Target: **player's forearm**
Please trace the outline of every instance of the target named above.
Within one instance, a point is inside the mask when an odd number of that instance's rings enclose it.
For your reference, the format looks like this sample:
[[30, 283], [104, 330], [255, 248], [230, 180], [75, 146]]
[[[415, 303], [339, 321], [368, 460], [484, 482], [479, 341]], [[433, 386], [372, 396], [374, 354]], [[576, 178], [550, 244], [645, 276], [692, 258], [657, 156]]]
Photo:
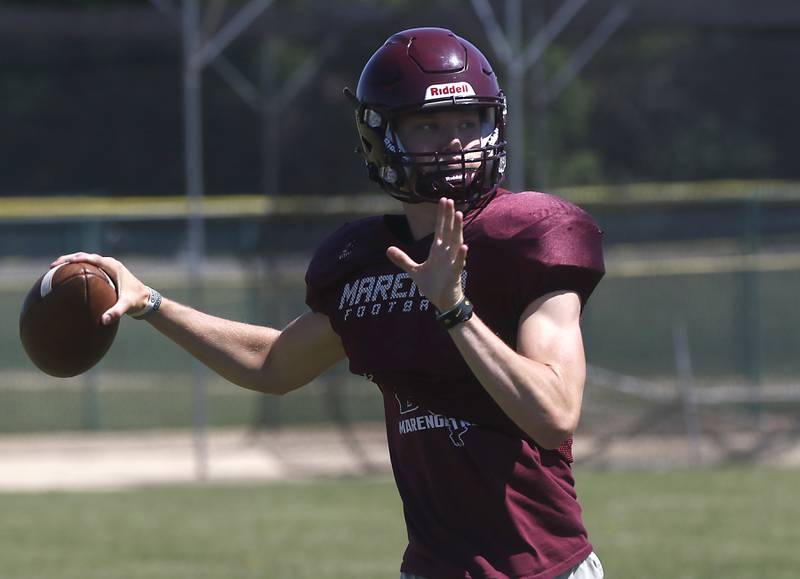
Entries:
[[251, 325], [215, 317], [165, 298], [158, 312], [146, 318], [156, 329], [228, 381], [245, 388], [270, 393], [279, 393], [283, 388], [265, 373], [265, 362], [272, 346], [280, 335], [279, 330]]
[[528, 358], [516, 352], [491, 331], [477, 316], [448, 330], [463, 357], [479, 381], [506, 414], [524, 431], [540, 445], [546, 448], [556, 448], [571, 436], [577, 426], [580, 410], [580, 399], [575, 399], [574, 392], [579, 389], [567, 383], [560, 369]]

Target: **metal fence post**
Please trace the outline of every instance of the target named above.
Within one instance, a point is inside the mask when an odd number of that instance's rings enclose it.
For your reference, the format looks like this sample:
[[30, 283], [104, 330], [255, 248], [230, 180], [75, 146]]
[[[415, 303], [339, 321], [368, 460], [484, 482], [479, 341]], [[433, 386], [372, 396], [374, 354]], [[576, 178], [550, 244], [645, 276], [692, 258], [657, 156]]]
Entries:
[[[101, 421], [98, 382], [98, 374], [99, 369], [96, 367], [89, 370], [83, 377], [82, 410], [82, 422], [84, 430], [99, 431]], [[86, 251], [103, 254], [99, 220], [91, 219], [82, 223], [81, 247]]]
[[694, 387], [694, 379], [688, 333], [688, 325], [684, 319], [673, 322], [673, 343], [679, 390], [682, 402], [684, 418], [689, 449], [689, 457], [692, 464], [700, 465], [703, 461], [702, 450], [702, 439], [699, 415]]
[[746, 201], [745, 210], [746, 211], [744, 236], [745, 254], [748, 260], [747, 267], [743, 268], [742, 279], [743, 346], [744, 352], [745, 375], [753, 394], [753, 401], [750, 406], [751, 413], [756, 424], [761, 426], [764, 418], [762, 405], [759, 400], [761, 396], [761, 331], [759, 273], [756, 262], [761, 246], [761, 198], [759, 190], [754, 190]]

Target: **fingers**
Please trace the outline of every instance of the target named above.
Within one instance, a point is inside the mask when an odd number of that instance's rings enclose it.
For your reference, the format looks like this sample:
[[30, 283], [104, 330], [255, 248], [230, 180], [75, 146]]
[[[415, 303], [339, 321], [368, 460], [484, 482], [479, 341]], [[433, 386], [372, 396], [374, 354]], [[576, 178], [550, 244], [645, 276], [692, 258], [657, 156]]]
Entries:
[[82, 252], [68, 254], [62, 255], [50, 264], [51, 268], [66, 263], [83, 262], [98, 266], [111, 277], [117, 289], [118, 298], [116, 303], [102, 315], [101, 320], [104, 325], [109, 325], [120, 319], [128, 311], [136, 311], [142, 309], [146, 302], [149, 292], [145, 285], [137, 278], [120, 262], [114, 258], [101, 256], [97, 254]]
[[461, 272], [464, 270], [466, 263], [466, 259], [468, 250], [468, 246], [462, 243], [458, 247], [454, 259], [454, 265], [456, 271]]
[[112, 278], [117, 276], [120, 271], [124, 268], [120, 262], [112, 257], [107, 257], [96, 254], [83, 252], [77, 252], [60, 256], [50, 264], [50, 268], [60, 265], [68, 263], [85, 262], [99, 267], [108, 273]]
[[63, 255], [53, 261], [50, 265], [51, 268], [61, 264], [73, 262], [85, 262], [100, 266], [101, 262], [104, 258], [100, 255], [83, 252], [76, 252], [69, 254]]
[[120, 319], [123, 315], [130, 311], [137, 311], [142, 310], [145, 306], [149, 297], [150, 291], [145, 285], [120, 264], [120, 271], [124, 274], [117, 277], [118, 298], [117, 302], [102, 315], [101, 320], [104, 325], [109, 325]]
[[454, 222], [454, 201], [450, 199], [446, 199], [445, 202], [444, 212], [443, 235], [442, 240], [446, 246], [450, 246]]
[[451, 199], [441, 198], [437, 205], [437, 210], [435, 230], [435, 242], [448, 248], [452, 248], [453, 244], [457, 243], [463, 226], [463, 214], [459, 211], [455, 211], [455, 202]]
[[420, 266], [400, 249], [394, 246], [388, 248], [386, 254], [390, 261], [406, 273], [410, 273]]
[[451, 256], [455, 257], [457, 253], [460, 249], [464, 242], [463, 239], [463, 215], [461, 211], [456, 211], [453, 216], [453, 222], [450, 239], [448, 243], [450, 250]]
[[456, 262], [463, 243], [463, 213], [460, 211], [455, 211], [455, 202], [451, 199], [441, 198], [437, 205], [437, 211], [435, 229], [435, 237], [431, 255], [437, 253], [448, 260], [452, 263]]
[[130, 308], [126, 305], [120, 300], [111, 308], [105, 312], [102, 316], [101, 320], [104, 325], [109, 325], [120, 319]]
[[50, 268], [60, 265], [68, 263], [82, 262], [91, 264], [100, 268], [104, 271], [111, 277], [119, 292], [121, 272], [125, 269], [120, 262], [113, 258], [85, 252], [77, 252], [61, 256], [50, 264]]
[[439, 245], [443, 243], [445, 239], [445, 222], [446, 220], [445, 215], [447, 211], [447, 199], [443, 197], [439, 201], [437, 205], [437, 210], [435, 228], [434, 244]]

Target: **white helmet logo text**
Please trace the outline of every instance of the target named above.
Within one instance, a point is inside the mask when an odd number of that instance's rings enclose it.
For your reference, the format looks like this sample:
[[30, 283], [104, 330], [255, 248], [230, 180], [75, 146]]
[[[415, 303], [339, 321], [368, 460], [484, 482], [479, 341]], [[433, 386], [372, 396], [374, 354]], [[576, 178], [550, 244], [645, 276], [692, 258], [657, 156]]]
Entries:
[[431, 85], [427, 88], [425, 98], [426, 101], [450, 96], [474, 96], [475, 92], [470, 84], [466, 82], [459, 82], [457, 83], [450, 83]]

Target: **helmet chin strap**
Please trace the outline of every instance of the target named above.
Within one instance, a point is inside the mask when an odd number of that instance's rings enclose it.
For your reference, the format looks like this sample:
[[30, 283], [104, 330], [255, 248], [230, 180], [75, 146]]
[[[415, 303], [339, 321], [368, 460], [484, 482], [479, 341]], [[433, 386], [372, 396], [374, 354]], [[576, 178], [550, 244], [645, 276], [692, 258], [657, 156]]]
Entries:
[[[433, 172], [431, 173], [423, 173], [421, 177], [417, 182], [416, 191], [419, 194], [436, 196], [437, 199], [443, 196], [456, 200], [464, 195], [458, 195], [459, 191], [466, 189], [466, 187], [458, 187], [453, 185], [447, 181], [447, 176], [457, 174], [449, 172]], [[475, 177], [475, 171], [471, 170], [462, 173], [458, 180], [464, 185], [469, 184], [471, 185]]]
[[[457, 189], [451, 186], [446, 186], [448, 190], [442, 190], [437, 185], [442, 182], [436, 178], [435, 174], [424, 175], [423, 173], [407, 192], [384, 185], [385, 189], [394, 197], [404, 203], [418, 204], [423, 203], [437, 203], [441, 197], [446, 197], [454, 200], [458, 208], [465, 216], [465, 227], [476, 217], [494, 196], [496, 192], [496, 186], [486, 193], [477, 195], [455, 195]], [[472, 179], [478, 179], [477, 174]]]

